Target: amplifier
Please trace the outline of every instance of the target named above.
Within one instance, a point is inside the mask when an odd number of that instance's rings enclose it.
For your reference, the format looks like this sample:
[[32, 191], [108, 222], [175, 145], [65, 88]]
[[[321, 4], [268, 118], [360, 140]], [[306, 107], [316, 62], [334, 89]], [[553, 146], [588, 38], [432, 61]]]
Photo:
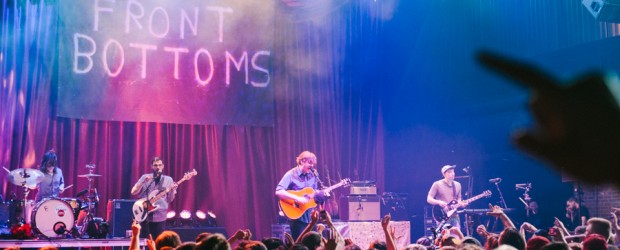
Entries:
[[377, 190], [376, 186], [365, 186], [361, 187], [357, 186], [351, 186], [350, 189], [350, 194], [353, 195], [375, 195], [377, 194]]
[[131, 230], [131, 225], [133, 222], [133, 215], [132, 208], [135, 200], [116, 199], [108, 200], [107, 209], [107, 219], [109, 226], [109, 234], [111, 238], [121, 237], [124, 238], [126, 237], [125, 230]]
[[349, 195], [341, 199], [340, 212], [340, 219], [344, 221], [379, 221], [381, 217], [380, 212], [380, 197], [375, 195], [376, 196], [363, 195], [365, 196], [355, 195]]

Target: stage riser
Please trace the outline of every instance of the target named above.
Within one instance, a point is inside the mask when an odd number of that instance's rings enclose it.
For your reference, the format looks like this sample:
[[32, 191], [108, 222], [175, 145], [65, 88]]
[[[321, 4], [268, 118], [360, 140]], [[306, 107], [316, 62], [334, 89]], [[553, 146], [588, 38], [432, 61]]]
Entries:
[[224, 227], [207, 227], [205, 228], [169, 228], [165, 230], [170, 230], [176, 232], [180, 237], [182, 241], [182, 242], [195, 241], [197, 235], [204, 232], [214, 233], [218, 233], [223, 234], [227, 239], [228, 237], [227, 233]]

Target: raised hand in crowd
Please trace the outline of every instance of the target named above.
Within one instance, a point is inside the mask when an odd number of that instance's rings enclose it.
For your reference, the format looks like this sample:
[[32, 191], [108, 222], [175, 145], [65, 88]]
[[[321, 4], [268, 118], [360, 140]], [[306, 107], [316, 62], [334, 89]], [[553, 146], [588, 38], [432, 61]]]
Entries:
[[236, 243], [243, 240], [249, 240], [249, 239], [251, 236], [251, 234], [248, 229], [245, 230], [239, 229], [226, 241], [232, 246]]
[[383, 217], [381, 221], [381, 225], [383, 229], [385, 235], [386, 241], [387, 250], [396, 250], [395, 244], [394, 241], [394, 231], [393, 227], [391, 232], [389, 231], [389, 227], [391, 219], [391, 215], [388, 213]]
[[141, 229], [141, 225], [135, 220], [133, 220], [132, 227], [131, 226], [132, 232], [132, 233], [129, 250], [136, 250], [140, 249], [139, 242], [139, 237]]
[[554, 217], [554, 226], [561, 230], [563, 234], [563, 236], [570, 236], [571, 234], [569, 230], [567, 229], [562, 221], [556, 217]]
[[286, 232], [284, 233], [285, 239], [284, 244], [287, 250], [288, 249], [292, 249], [293, 245], [294, 245], [295, 241], [290, 233]]
[[527, 239], [526, 235], [526, 231], [528, 233], [533, 233], [538, 230], [535, 226], [527, 222], [524, 222], [520, 227], [519, 232], [521, 236], [525, 239]]
[[485, 225], [484, 227], [482, 224], [477, 226], [476, 231], [480, 237], [482, 237], [484, 239], [488, 238], [490, 234], [487, 230]]
[[149, 238], [147, 239], [146, 240], [146, 245], [149, 249], [150, 250], [154, 250], [158, 249], [156, 247], [156, 241], [154, 240], [153, 239], [151, 234], [148, 234]]
[[517, 132], [513, 137], [515, 144], [523, 150], [532, 154], [536, 157], [549, 162], [554, 166], [561, 169], [582, 180], [591, 183], [611, 182], [620, 185], [620, 171], [616, 171], [620, 165], [620, 154], [616, 153], [620, 145], [620, 110], [618, 106], [619, 100], [613, 91], [617, 89], [618, 79], [615, 74], [598, 72], [587, 74], [569, 81], [561, 81], [549, 75], [540, 69], [531, 65], [488, 52], [483, 52], [478, 55], [480, 63], [490, 69], [514, 81], [519, 85], [528, 89], [532, 93], [530, 107], [537, 125], [533, 129]]
[[250, 230], [249, 229], [245, 229], [244, 232], [244, 238], [242, 239], [247, 240], [251, 240], [252, 234]]
[[508, 216], [504, 213], [502, 208], [496, 205], [496, 206], [489, 204], [489, 207], [490, 211], [486, 213], [486, 214], [490, 216], [497, 217], [501, 220], [504, 226], [504, 228], [516, 228], [514, 224]]

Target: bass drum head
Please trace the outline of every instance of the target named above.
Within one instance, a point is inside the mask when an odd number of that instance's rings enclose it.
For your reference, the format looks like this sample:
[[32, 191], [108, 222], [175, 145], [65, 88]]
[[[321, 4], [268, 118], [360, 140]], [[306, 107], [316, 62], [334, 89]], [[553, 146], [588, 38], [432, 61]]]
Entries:
[[54, 198], [47, 198], [37, 204], [32, 213], [32, 227], [35, 234], [48, 238], [59, 238], [63, 236], [66, 231], [70, 231], [74, 228], [75, 219], [72, 207], [66, 202], [60, 199]]

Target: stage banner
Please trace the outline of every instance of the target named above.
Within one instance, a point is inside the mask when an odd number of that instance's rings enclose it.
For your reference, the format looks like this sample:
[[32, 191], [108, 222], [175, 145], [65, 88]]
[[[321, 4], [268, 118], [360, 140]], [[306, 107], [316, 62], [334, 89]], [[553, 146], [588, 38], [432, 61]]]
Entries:
[[274, 91], [271, 68], [275, 9], [274, 0], [185, 0], [64, 0], [59, 2], [59, 63], [57, 116], [93, 120], [162, 122], [169, 123], [268, 126], [274, 126]]

